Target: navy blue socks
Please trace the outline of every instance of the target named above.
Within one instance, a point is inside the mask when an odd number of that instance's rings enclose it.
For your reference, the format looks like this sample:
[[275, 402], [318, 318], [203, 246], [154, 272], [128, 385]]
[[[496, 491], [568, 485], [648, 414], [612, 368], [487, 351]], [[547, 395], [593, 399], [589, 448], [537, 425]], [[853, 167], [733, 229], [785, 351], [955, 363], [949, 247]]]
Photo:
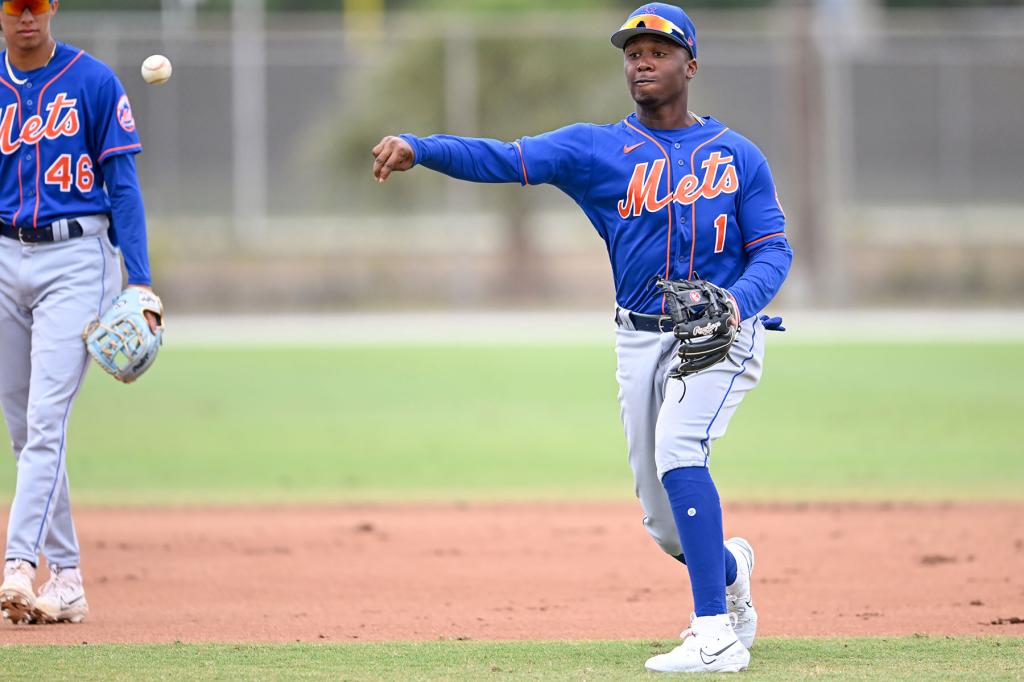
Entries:
[[735, 581], [737, 569], [735, 559], [724, 545], [721, 502], [716, 488], [707, 467], [685, 467], [669, 471], [661, 480], [668, 496], [682, 544], [683, 554], [679, 559], [687, 565], [693, 594], [695, 612], [698, 617], [723, 614], [727, 612], [725, 600], [725, 586]]
[[737, 575], [737, 564], [735, 556], [731, 552], [726, 549], [724, 554], [725, 558], [725, 585], [728, 586], [732, 585], [736, 581]]

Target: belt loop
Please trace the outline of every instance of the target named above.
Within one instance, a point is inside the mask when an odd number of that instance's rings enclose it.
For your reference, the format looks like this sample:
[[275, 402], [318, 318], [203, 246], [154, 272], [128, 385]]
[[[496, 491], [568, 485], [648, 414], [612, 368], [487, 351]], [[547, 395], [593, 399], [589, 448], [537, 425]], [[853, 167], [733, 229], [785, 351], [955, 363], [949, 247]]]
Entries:
[[53, 241], [64, 241], [70, 238], [67, 219], [59, 219], [52, 224], [53, 236]]
[[628, 310], [617, 306], [616, 313], [616, 320], [618, 325], [623, 328], [628, 330], [635, 331], [636, 329], [635, 324], [632, 318], [632, 313]]

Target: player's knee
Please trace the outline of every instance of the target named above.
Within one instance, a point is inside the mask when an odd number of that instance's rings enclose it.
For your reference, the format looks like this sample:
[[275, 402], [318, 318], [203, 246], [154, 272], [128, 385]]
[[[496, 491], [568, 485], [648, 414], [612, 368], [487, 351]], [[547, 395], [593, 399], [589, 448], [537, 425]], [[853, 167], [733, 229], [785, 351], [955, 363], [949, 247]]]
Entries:
[[677, 433], [663, 433], [659, 432], [656, 437], [655, 458], [659, 478], [669, 471], [677, 468], [688, 467], [704, 467], [707, 463], [708, 450], [707, 441], [700, 436], [693, 436]]

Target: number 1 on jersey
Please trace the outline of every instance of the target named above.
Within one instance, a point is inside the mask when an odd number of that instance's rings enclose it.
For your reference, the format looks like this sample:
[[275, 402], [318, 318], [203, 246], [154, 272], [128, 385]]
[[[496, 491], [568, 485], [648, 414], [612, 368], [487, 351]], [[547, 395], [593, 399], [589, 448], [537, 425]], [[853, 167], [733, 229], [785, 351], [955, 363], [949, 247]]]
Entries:
[[728, 220], [727, 214], [721, 214], [714, 220], [714, 226], [716, 230], [716, 237], [714, 253], [721, 253], [724, 249], [726, 231]]

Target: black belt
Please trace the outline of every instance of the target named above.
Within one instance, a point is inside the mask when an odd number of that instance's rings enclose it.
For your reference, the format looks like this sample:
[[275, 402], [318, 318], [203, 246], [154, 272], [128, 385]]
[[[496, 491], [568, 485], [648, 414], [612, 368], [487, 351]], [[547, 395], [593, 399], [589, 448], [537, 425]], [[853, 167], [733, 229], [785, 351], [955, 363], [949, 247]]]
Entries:
[[674, 330], [675, 324], [669, 316], [640, 314], [629, 311], [628, 314], [629, 319], [634, 329], [639, 331], [667, 333]]
[[7, 238], [16, 239], [23, 243], [34, 243], [60, 241], [67, 239], [77, 238], [83, 236], [84, 231], [78, 220], [68, 220], [66, 236], [60, 235], [59, 227], [56, 240], [55, 235], [54, 224], [49, 224], [35, 228], [31, 227], [16, 227], [0, 220], [0, 235]]

